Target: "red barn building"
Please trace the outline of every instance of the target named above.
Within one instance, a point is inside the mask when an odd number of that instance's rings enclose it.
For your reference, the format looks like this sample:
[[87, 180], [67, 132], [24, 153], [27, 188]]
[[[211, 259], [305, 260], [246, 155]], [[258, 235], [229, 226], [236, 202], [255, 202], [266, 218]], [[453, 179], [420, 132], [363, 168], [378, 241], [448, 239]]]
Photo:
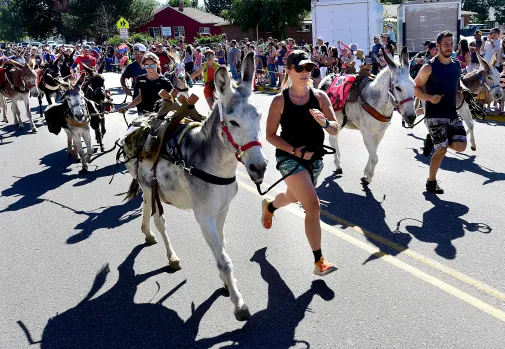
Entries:
[[222, 27], [215, 24], [225, 24], [227, 22], [222, 18], [195, 8], [187, 8], [180, 4], [179, 7], [174, 7], [166, 6], [159, 9], [155, 10], [153, 19], [149, 22], [135, 29], [135, 32], [146, 32], [153, 36], [161, 36], [162, 32], [161, 27], [170, 28], [168, 38], [178, 38], [182, 36], [185, 38], [185, 42], [192, 43], [200, 34], [205, 35], [214, 35], [222, 33]]

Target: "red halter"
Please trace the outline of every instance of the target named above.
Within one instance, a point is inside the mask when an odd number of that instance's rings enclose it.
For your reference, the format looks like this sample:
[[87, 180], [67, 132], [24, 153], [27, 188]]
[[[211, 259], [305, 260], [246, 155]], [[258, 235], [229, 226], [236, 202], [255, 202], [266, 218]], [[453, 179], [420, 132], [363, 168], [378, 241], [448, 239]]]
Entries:
[[[226, 135], [226, 136], [228, 140], [236, 150], [236, 151], [235, 155], [238, 161], [242, 162], [241, 158], [245, 152], [246, 151], [251, 148], [257, 146], [262, 147], [262, 143], [259, 141], [252, 141], [242, 146], [240, 146], [234, 141], [232, 136], [229, 130], [224, 121], [221, 121], [222, 129], [222, 135]], [[223, 117], [223, 107], [222, 109], [221, 101], [217, 102], [221, 118]]]

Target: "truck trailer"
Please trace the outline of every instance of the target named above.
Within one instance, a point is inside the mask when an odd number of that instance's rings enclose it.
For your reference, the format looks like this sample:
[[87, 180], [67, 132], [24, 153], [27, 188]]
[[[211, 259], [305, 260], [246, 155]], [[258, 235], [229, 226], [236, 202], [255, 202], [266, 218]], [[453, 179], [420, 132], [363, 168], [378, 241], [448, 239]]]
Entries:
[[378, 0], [312, 0], [311, 10], [312, 16], [312, 28], [313, 42], [315, 43], [318, 37], [323, 37], [323, 42], [329, 42], [330, 46], [337, 47], [337, 41], [340, 40], [347, 44], [355, 43], [368, 55], [374, 45], [373, 40], [373, 35], [379, 35], [384, 31], [383, 24], [383, 6]]
[[398, 52], [400, 52], [405, 45], [411, 53], [419, 52], [424, 49], [423, 43], [428, 40], [435, 42], [438, 34], [445, 30], [449, 30], [455, 34], [455, 45], [459, 42], [459, 38], [461, 25], [461, 1], [457, 0], [418, 0], [402, 3], [398, 8]]

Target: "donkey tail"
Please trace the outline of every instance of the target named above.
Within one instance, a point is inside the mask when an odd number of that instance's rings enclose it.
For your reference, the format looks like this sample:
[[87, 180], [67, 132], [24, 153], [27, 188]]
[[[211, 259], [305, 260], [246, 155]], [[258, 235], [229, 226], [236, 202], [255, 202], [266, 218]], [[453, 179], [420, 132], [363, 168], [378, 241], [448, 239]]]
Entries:
[[342, 110], [343, 118], [343, 120], [342, 125], [339, 126], [339, 130], [341, 130], [346, 126], [348, 119], [347, 115], [345, 111], [345, 103], [344, 106]]
[[124, 201], [128, 201], [131, 200], [136, 197], [138, 193], [140, 188], [139, 183], [137, 179], [132, 179], [129, 189], [125, 198]]

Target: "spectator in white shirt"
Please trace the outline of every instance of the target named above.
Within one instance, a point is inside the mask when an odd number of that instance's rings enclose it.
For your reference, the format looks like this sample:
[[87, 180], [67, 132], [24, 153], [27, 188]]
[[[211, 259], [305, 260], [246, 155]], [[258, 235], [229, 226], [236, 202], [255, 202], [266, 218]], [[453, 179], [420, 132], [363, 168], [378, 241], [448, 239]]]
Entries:
[[[488, 36], [483, 38], [483, 43], [481, 47], [481, 54], [486, 61], [490, 63], [494, 54], [500, 55], [501, 45], [501, 32], [498, 27], [493, 28]], [[491, 105], [493, 98], [491, 94], [486, 90], [486, 102], [487, 106], [486, 110], [487, 112], [491, 111]], [[499, 71], [501, 70], [500, 63], [500, 59], [497, 59], [495, 66]]]
[[[500, 34], [500, 28], [493, 28], [487, 38], [484, 36], [483, 44], [481, 48], [481, 54], [487, 62], [491, 62], [494, 53], [500, 54], [501, 43]], [[499, 63], [498, 59], [496, 65], [498, 67]]]

